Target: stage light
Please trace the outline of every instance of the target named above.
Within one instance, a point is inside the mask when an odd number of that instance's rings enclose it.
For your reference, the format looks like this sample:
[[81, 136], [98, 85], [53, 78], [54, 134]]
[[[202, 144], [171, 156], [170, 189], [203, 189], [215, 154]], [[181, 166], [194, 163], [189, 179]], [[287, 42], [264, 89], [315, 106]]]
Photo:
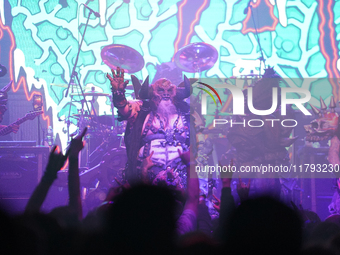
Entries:
[[42, 100], [42, 95], [34, 95], [33, 98], [33, 108], [35, 111], [39, 111], [42, 110], [43, 103]]
[[0, 77], [2, 77], [6, 75], [7, 73], [7, 68], [4, 66], [0, 64]]

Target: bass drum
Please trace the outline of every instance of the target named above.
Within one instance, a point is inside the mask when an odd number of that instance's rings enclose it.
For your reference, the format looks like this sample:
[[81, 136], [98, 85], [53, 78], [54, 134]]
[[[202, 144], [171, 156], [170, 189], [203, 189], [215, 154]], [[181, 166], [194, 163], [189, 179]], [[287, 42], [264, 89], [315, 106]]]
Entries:
[[[109, 188], [113, 186], [117, 186], [116, 178], [121, 184], [125, 179], [125, 166], [127, 162], [127, 158], [126, 149], [124, 148], [113, 148], [108, 152], [104, 155], [101, 163], [100, 166], [103, 177], [103, 183], [101, 183]], [[107, 180], [107, 183], [105, 183], [105, 180]]]

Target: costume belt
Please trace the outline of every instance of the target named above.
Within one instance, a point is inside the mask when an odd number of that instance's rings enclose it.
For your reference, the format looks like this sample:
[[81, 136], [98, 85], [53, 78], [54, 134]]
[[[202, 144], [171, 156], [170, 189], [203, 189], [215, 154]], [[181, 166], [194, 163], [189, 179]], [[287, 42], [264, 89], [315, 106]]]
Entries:
[[[161, 139], [166, 139], [166, 138], [165, 134], [162, 134], [158, 133], [160, 134], [155, 134], [149, 135], [143, 138], [142, 141], [141, 147], [145, 145], [146, 143], [150, 143], [152, 140]], [[179, 135], [175, 137], [175, 140], [179, 142], [180, 143], [185, 143], [186, 139], [185, 137]]]

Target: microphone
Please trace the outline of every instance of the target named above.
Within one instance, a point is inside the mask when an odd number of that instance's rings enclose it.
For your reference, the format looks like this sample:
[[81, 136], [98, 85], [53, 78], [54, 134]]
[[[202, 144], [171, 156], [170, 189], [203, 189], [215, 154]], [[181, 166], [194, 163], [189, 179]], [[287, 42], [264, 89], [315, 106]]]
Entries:
[[83, 5], [88, 9], [89, 9], [90, 12], [94, 13], [95, 16], [99, 18], [100, 16], [101, 15], [97, 12], [96, 12], [85, 4]]
[[249, 9], [251, 6], [251, 0], [249, 0], [247, 7], [244, 9], [244, 14], [247, 14], [249, 10]]

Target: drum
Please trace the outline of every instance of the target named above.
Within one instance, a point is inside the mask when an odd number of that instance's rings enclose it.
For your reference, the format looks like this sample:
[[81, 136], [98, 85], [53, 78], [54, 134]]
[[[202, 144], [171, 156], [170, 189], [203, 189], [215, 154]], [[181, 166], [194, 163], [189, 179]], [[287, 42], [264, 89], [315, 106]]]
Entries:
[[116, 187], [120, 185], [116, 182], [116, 178], [119, 182], [123, 183], [125, 179], [125, 167], [127, 160], [126, 150], [121, 148], [113, 148], [102, 157], [101, 163], [94, 167], [80, 174], [80, 181], [83, 187], [83, 199], [84, 209], [91, 210], [99, 206], [105, 199], [111, 187]]
[[[116, 179], [120, 182], [124, 181], [125, 177], [124, 173], [127, 160], [126, 150], [119, 148], [112, 149], [103, 156], [101, 162], [95, 166], [89, 169], [87, 168], [83, 168], [79, 175], [81, 185], [89, 189], [97, 188], [98, 187], [102, 189], [108, 189], [113, 186], [117, 186], [117, 182], [114, 180]], [[67, 170], [64, 170], [65, 174], [67, 174]], [[68, 178], [63, 178], [66, 180]], [[67, 181], [64, 182], [67, 183]]]
[[[119, 182], [124, 182], [125, 178], [125, 166], [127, 162], [127, 158], [126, 149], [124, 148], [113, 148], [108, 152], [104, 155], [101, 164], [101, 170], [103, 179], [103, 184], [109, 186], [107, 187], [116, 186], [116, 182], [115, 179], [116, 177]], [[105, 182], [104, 179], [105, 179], [107, 180]]]
[[118, 186], [116, 179], [120, 182], [124, 182], [125, 178], [125, 165], [127, 161], [126, 149], [117, 148], [113, 148], [102, 157], [102, 161], [96, 166], [82, 172], [81, 172], [79, 176], [81, 185], [89, 189], [95, 189], [99, 188], [100, 189], [109, 190], [109, 188], [114, 186]]

